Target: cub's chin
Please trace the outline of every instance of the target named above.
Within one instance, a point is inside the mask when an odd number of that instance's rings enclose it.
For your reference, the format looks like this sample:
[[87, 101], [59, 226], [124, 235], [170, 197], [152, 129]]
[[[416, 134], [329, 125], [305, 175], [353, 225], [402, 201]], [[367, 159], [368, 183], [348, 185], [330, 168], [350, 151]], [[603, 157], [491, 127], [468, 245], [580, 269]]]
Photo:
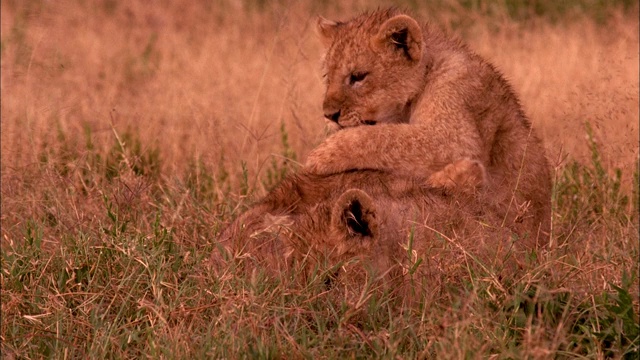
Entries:
[[344, 128], [344, 127], [333, 121], [325, 118], [325, 132], [328, 136], [329, 135], [333, 134]]

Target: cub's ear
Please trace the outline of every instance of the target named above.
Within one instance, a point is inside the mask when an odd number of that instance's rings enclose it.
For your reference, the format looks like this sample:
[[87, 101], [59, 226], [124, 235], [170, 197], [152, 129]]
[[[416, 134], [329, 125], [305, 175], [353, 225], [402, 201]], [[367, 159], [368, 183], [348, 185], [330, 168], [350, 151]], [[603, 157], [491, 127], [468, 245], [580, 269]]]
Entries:
[[373, 238], [377, 236], [378, 232], [378, 223], [376, 217], [376, 209], [372, 199], [368, 194], [361, 190], [357, 189], [349, 189], [342, 194], [334, 205], [332, 213], [331, 225], [334, 230], [344, 234], [347, 239], [358, 237], [368, 237]]
[[406, 15], [398, 15], [384, 22], [379, 31], [372, 39], [372, 45], [377, 48], [383, 51], [390, 48], [394, 49], [394, 51], [401, 51], [411, 62], [419, 62], [423, 55], [423, 38], [422, 31], [416, 20]]
[[318, 16], [317, 23], [317, 31], [324, 46], [327, 48], [331, 45], [336, 35], [338, 29], [341, 23], [326, 19], [321, 16]]

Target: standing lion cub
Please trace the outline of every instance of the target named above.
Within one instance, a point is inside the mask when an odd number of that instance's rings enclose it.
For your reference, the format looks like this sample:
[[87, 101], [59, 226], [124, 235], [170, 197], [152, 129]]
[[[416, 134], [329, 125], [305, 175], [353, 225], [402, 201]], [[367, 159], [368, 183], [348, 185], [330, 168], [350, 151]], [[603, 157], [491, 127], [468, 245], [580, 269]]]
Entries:
[[423, 176], [432, 174], [442, 178], [445, 166], [462, 159], [478, 160], [487, 170], [486, 196], [501, 210], [505, 225], [540, 230], [535, 234], [522, 234], [533, 246], [542, 245], [550, 227], [551, 176], [543, 145], [526, 117], [512, 88], [496, 69], [461, 43], [446, 36], [439, 30], [427, 24], [421, 25], [411, 17], [395, 9], [366, 13], [346, 22], [336, 22], [319, 18], [318, 30], [327, 50], [324, 62], [326, 85], [326, 92], [323, 105], [324, 115], [341, 129], [308, 155], [305, 171], [323, 175], [358, 169], [374, 169], [387, 171], [402, 176]]

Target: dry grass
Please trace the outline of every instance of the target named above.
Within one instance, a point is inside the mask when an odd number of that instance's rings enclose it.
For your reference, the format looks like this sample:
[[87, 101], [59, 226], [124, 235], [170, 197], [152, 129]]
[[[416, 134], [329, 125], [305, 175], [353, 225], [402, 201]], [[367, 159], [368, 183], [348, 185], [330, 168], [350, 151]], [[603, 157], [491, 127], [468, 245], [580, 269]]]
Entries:
[[[504, 293], [482, 286], [482, 274], [469, 275], [471, 282], [428, 310], [417, 305], [397, 311], [390, 298], [372, 296], [366, 303], [371, 312], [358, 312], [345, 303], [336, 303], [311, 285], [300, 284], [292, 273], [282, 284], [269, 281], [262, 273], [246, 271], [244, 254], [231, 254], [215, 279], [202, 264], [215, 246], [218, 228], [296, 165], [282, 157], [302, 159], [323, 137], [319, 61], [322, 50], [313, 30], [315, 13], [334, 17], [372, 6], [355, 0], [347, 5], [319, 5], [313, 2], [259, 6], [260, 2], [221, 1], [214, 4], [177, 1], [150, 7], [143, 2], [18, 1], [2, 0], [1, 20], [2, 328], [2, 353], [10, 357], [177, 357], [393, 357], [485, 357], [490, 355], [552, 357], [568, 350], [587, 357], [622, 356], [625, 349], [637, 350], [638, 277], [637, 174], [638, 150], [638, 3], [627, 12], [612, 11], [614, 19], [602, 25], [585, 16], [557, 24], [541, 19], [517, 23], [504, 16], [487, 17], [459, 8], [435, 14], [424, 7], [415, 10], [419, 16], [439, 22], [497, 65], [512, 82], [554, 159], [558, 188], [554, 226], [558, 243], [566, 243]], [[631, 313], [615, 309], [633, 303]]]

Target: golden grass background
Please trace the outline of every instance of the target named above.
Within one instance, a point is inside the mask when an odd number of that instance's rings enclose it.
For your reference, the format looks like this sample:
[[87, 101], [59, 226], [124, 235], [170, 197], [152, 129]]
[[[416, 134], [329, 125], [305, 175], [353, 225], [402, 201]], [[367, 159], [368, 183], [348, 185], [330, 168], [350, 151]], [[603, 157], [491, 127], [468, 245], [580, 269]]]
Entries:
[[[53, 146], [58, 132], [83, 139], [84, 127], [89, 127], [104, 152], [113, 141], [112, 124], [119, 132], [130, 128], [139, 134], [143, 143], [159, 146], [166, 171], [179, 173], [190, 157], [201, 157], [212, 165], [223, 159], [230, 168], [238, 168], [241, 160], [246, 160], [250, 176], [258, 176], [269, 157], [280, 152], [279, 123], [284, 122], [299, 160], [323, 138], [322, 100], [323, 90], [320, 75], [320, 59], [323, 49], [315, 35], [314, 20], [318, 13], [334, 18], [344, 18], [374, 5], [363, 2], [319, 7], [312, 2], [286, 3], [260, 8], [247, 2], [220, 2], [212, 4], [181, 1], [151, 5], [141, 2], [34, 2], [2, 1], [2, 43], [2, 175], [35, 163], [44, 145]], [[416, 15], [438, 23], [463, 39], [502, 70], [520, 95], [527, 112], [543, 136], [553, 163], [565, 156], [581, 159], [588, 155], [583, 123], [591, 122], [606, 164], [623, 169], [625, 176], [632, 173], [638, 159], [638, 15], [617, 12], [604, 28], [588, 18], [553, 24], [544, 21], [523, 25], [498, 16], [492, 19], [469, 16], [469, 26], [456, 29], [447, 18], [452, 14], [433, 14], [418, 10]]]
[[[184, 358], [248, 356], [255, 346], [298, 357], [320, 357], [327, 352], [337, 358], [363, 350], [369, 353], [431, 351], [453, 359], [477, 352], [546, 358], [566, 349], [604, 358], [603, 342], [590, 347], [571, 343], [575, 325], [584, 318], [598, 322], [608, 317], [603, 308], [616, 286], [637, 290], [638, 223], [636, 206], [636, 193], [631, 191], [638, 164], [638, 4], [614, 10], [604, 23], [587, 14], [516, 21], [498, 9], [467, 9], [454, 0], [433, 1], [412, 9], [416, 16], [442, 26], [496, 65], [512, 83], [530, 117], [544, 139], [557, 177], [565, 177], [554, 203], [554, 241], [564, 244], [548, 253], [522, 277], [503, 279], [516, 287], [497, 293], [480, 274], [469, 274], [475, 284], [466, 305], [454, 309], [446, 300], [423, 310], [408, 308], [389, 313], [395, 327], [409, 332], [392, 332], [379, 317], [386, 309], [365, 314], [375, 329], [353, 327], [345, 303], [338, 312], [312, 291], [300, 291], [296, 279], [273, 286], [270, 295], [257, 291], [261, 278], [237, 269], [252, 257], [244, 252], [229, 260], [222, 277], [213, 276], [205, 264], [217, 242], [217, 231], [251, 202], [266, 193], [268, 169], [283, 156], [282, 123], [298, 162], [325, 137], [321, 106], [323, 94], [320, 65], [323, 50], [313, 27], [318, 14], [337, 20], [389, 2], [354, 0], [346, 2], [221, 0], [213, 2], [175, 1], [34, 1], [0, 0], [1, 107], [1, 172], [2, 320], [0, 335], [3, 353], [18, 357], [41, 356], [44, 351], [81, 358], [88, 353], [116, 357], [162, 356]], [[518, 316], [511, 308], [495, 311], [494, 301], [506, 306], [538, 286], [542, 297], [566, 291], [576, 301], [561, 303], [559, 322], [531, 315], [524, 326], [510, 322]], [[585, 125], [589, 122], [605, 170], [622, 169], [624, 190], [616, 193], [616, 179], [598, 175], [599, 161], [592, 160]], [[157, 173], [138, 176], [121, 163], [152, 155], [159, 150]], [[578, 339], [597, 339], [605, 324], [578, 331]], [[627, 313], [614, 316], [609, 324], [638, 320]], [[104, 163], [115, 160], [120, 170], [111, 179]], [[300, 305], [299, 314], [281, 305], [281, 300], [295, 294], [288, 306]], [[326, 324], [327, 333], [315, 331], [307, 321]], [[273, 331], [261, 324], [282, 321], [282, 329]], [[315, 339], [303, 349], [296, 343], [307, 336]], [[417, 334], [412, 345], [402, 351], [403, 341]], [[638, 292], [629, 300], [638, 314]], [[585, 168], [565, 168], [575, 160], [582, 162]], [[134, 153], [137, 138], [142, 148]]]

